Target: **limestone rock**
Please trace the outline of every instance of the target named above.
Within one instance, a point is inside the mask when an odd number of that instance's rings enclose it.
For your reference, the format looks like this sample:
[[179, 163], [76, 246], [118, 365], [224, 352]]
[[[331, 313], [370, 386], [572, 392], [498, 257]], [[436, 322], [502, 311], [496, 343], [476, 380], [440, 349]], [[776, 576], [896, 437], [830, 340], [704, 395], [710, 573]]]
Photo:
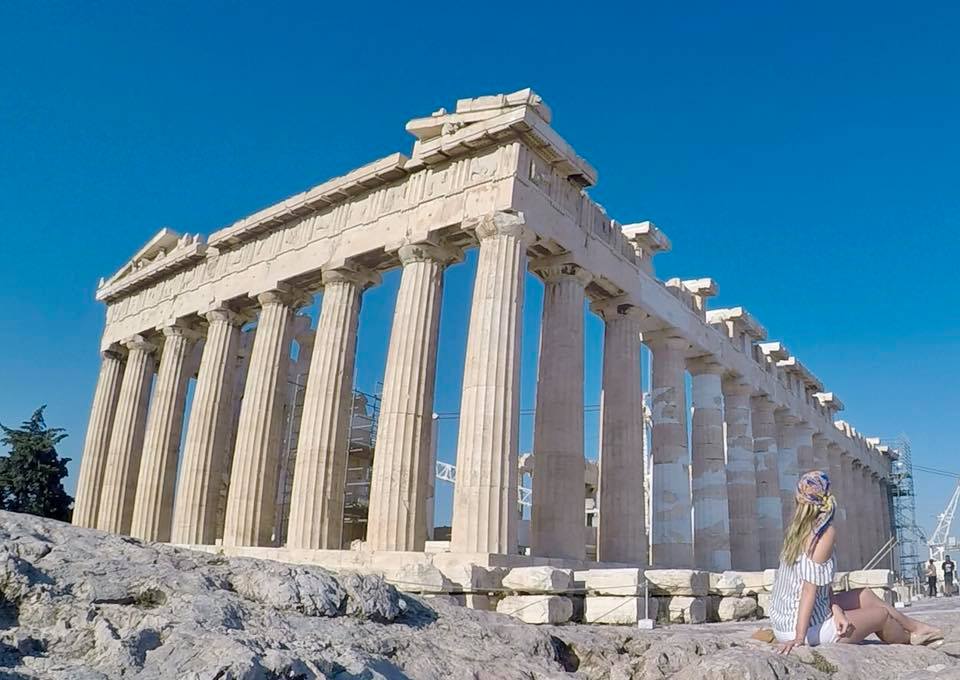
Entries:
[[534, 567], [522, 567], [510, 569], [502, 580], [503, 589], [520, 593], [565, 593], [571, 590], [573, 586], [573, 571], [546, 566], [536, 566]]
[[738, 621], [750, 619], [755, 617], [758, 607], [757, 603], [752, 597], [725, 597], [721, 599], [718, 609], [719, 621]]
[[575, 572], [575, 578], [589, 594], [604, 595], [639, 596], [643, 594], [644, 578], [644, 570], [631, 568], [611, 568], [609, 569], [593, 569]]
[[646, 618], [656, 620], [658, 603], [656, 598], [649, 598], [646, 605], [643, 597], [629, 596], [611, 596], [589, 595], [585, 597], [584, 623], [619, 625], [634, 625], [640, 620]]
[[573, 614], [573, 605], [569, 598], [553, 595], [512, 595], [503, 598], [497, 605], [496, 612], [510, 616], [526, 623], [541, 624], [557, 624], [564, 623], [570, 620]]
[[705, 596], [709, 589], [709, 572], [695, 570], [673, 569], [657, 569], [655, 570], [646, 570], [645, 575], [650, 585], [650, 593], [658, 595]]

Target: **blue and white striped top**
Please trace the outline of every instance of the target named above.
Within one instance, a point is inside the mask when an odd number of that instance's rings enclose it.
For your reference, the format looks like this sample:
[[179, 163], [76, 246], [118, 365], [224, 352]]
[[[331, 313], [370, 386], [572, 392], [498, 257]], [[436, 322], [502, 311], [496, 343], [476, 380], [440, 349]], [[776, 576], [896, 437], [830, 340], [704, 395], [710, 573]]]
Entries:
[[833, 555], [824, 563], [817, 563], [804, 553], [797, 560], [793, 565], [787, 566], [782, 561], [775, 577], [770, 606], [770, 619], [774, 630], [793, 635], [795, 631], [802, 587], [804, 581], [814, 584], [817, 588], [809, 628], [812, 629], [819, 626], [831, 616], [830, 595], [830, 587], [833, 581], [835, 568]]

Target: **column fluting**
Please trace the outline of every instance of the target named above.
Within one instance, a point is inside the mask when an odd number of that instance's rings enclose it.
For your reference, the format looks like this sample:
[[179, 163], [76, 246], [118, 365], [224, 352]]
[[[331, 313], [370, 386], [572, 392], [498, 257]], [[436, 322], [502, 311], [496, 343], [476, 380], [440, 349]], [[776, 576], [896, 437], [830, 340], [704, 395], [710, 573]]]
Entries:
[[[842, 457], [840, 448], [836, 445], [828, 442], [826, 446], [827, 471], [831, 481], [831, 491], [835, 498], [836, 506], [834, 522], [836, 526], [838, 538], [835, 549], [837, 557], [837, 567], [844, 570], [849, 559], [849, 547], [848, 542], [849, 534], [846, 523], [846, 499], [844, 498], [843, 483]], [[824, 440], [827, 438], [822, 435], [818, 436]]]
[[101, 364], [90, 414], [80, 466], [72, 519], [74, 526], [96, 528], [102, 488], [104, 479], [111, 434], [119, 397], [124, 369], [124, 357], [119, 348], [107, 350], [101, 353]]
[[852, 570], [860, 568], [863, 564], [860, 547], [861, 518], [857, 501], [858, 487], [856, 482], [858, 470], [852, 457], [849, 452], [843, 451], [841, 457], [841, 488], [838, 500], [840, 505], [844, 507], [846, 532], [844, 539], [845, 552], [846, 556], [843, 562], [843, 569]]
[[726, 433], [726, 475], [728, 494], [731, 562], [732, 568], [739, 570], [756, 571], [763, 569], [760, 542], [759, 522], [757, 508], [758, 494], [757, 469], [752, 420], [751, 397], [754, 387], [735, 378], [727, 378], [722, 384]]
[[221, 482], [228, 469], [232, 407], [242, 318], [231, 310], [219, 308], [206, 313], [208, 327], [189, 418], [182, 462], [175, 500], [172, 535], [172, 543], [211, 545], [215, 543]]
[[128, 351], [109, 447], [97, 525], [99, 529], [113, 533], [130, 534], [134, 501], [144, 440], [151, 385], [155, 367], [153, 355], [156, 348], [140, 335], [123, 343]]
[[276, 514], [277, 479], [282, 429], [282, 405], [288, 377], [292, 344], [292, 327], [295, 310], [303, 298], [287, 289], [266, 291], [256, 297], [261, 307], [246, 380], [243, 392], [224, 521], [223, 544], [229, 546], [273, 546]]
[[779, 476], [779, 457], [774, 404], [767, 395], [759, 395], [751, 399], [757, 484], [757, 502], [756, 506], [762, 568], [776, 568], [779, 563], [779, 556], [784, 532]]
[[[815, 430], [806, 422], [798, 422], [794, 428], [795, 442], [795, 447], [798, 464], [798, 472], [797, 477], [816, 468], [814, 457], [814, 447], [812, 438]], [[794, 485], [794, 493], [795, 491], [796, 479]]]
[[814, 431], [812, 438], [812, 462], [810, 469], [820, 470], [830, 474], [830, 464], [828, 452], [829, 440], [823, 435]]
[[398, 254], [402, 265], [401, 279], [397, 296], [386, 363], [372, 474], [366, 539], [367, 547], [372, 550], [422, 551], [427, 537], [428, 497], [432, 500], [430, 489], [433, 472], [432, 447], [432, 421], [444, 269], [447, 263], [459, 257], [459, 253], [431, 244], [416, 244], [401, 247]]
[[585, 287], [591, 278], [587, 272], [574, 264], [538, 265], [533, 268], [544, 281], [544, 290], [536, 398], [533, 447], [535, 466], [533, 481], [531, 520], [531, 553], [536, 556], [576, 559], [583, 559], [585, 555], [584, 473], [583, 438], [584, 313]]
[[455, 483], [451, 547], [454, 552], [499, 553], [514, 554], [517, 550], [520, 344], [524, 282], [527, 261], [526, 248], [534, 237], [519, 215], [497, 213], [479, 220], [474, 230], [480, 243], [468, 335], [461, 403], [457, 453], [457, 479]]
[[691, 479], [693, 514], [695, 568], [721, 573], [731, 568], [730, 523], [724, 435], [724, 410], [722, 384], [723, 367], [711, 360], [696, 360], [689, 363], [692, 378]]
[[689, 568], [693, 566], [693, 556], [689, 456], [686, 421], [685, 354], [689, 346], [686, 340], [673, 336], [644, 334], [643, 340], [652, 351], [651, 400], [652, 420], [651, 439], [652, 483], [651, 564], [657, 567]]
[[647, 566], [647, 536], [645, 524], [644, 464], [643, 441], [644, 436], [641, 374], [640, 320], [636, 309], [629, 306], [608, 303], [597, 307], [597, 311], [605, 321], [603, 347], [599, 481], [597, 496], [599, 517], [597, 545], [599, 561], [628, 563]]
[[164, 338], [145, 435], [142, 460], [140, 466], [130, 535], [144, 540], [166, 542], [170, 540], [175, 487], [187, 388], [190, 376], [186, 369], [187, 360], [197, 336], [196, 332], [183, 326], [173, 325], [163, 329]]
[[376, 280], [372, 273], [345, 267], [323, 271], [323, 293], [310, 369], [306, 384], [291, 495], [287, 543], [289, 547], [305, 549], [342, 549], [343, 514], [356, 352], [357, 333], [362, 290]]
[[796, 505], [796, 490], [799, 477], [798, 444], [799, 437], [798, 428], [799, 420], [782, 409], [776, 412], [779, 482], [783, 531], [786, 532], [793, 517]]

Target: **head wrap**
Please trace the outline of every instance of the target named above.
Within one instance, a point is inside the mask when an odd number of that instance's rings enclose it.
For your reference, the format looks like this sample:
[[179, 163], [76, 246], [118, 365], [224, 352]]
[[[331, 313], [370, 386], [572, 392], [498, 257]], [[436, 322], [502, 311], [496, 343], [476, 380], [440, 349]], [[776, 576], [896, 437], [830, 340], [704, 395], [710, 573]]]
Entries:
[[820, 538], [823, 533], [831, 523], [835, 514], [836, 504], [834, 496], [830, 491], [830, 481], [828, 476], [824, 471], [815, 470], [803, 474], [797, 483], [797, 502], [815, 506], [818, 510], [818, 515], [813, 528], [813, 533], [816, 539]]

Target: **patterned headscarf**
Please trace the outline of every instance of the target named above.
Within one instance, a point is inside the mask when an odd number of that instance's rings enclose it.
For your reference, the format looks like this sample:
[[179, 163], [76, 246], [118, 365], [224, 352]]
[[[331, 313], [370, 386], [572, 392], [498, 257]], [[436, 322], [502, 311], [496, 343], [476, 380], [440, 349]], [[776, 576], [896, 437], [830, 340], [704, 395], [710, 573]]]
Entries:
[[836, 501], [830, 490], [830, 481], [828, 476], [825, 472], [817, 470], [804, 473], [798, 481], [796, 498], [798, 503], [804, 503], [816, 506], [819, 512], [813, 528], [814, 535], [818, 540], [833, 520], [836, 508]]

